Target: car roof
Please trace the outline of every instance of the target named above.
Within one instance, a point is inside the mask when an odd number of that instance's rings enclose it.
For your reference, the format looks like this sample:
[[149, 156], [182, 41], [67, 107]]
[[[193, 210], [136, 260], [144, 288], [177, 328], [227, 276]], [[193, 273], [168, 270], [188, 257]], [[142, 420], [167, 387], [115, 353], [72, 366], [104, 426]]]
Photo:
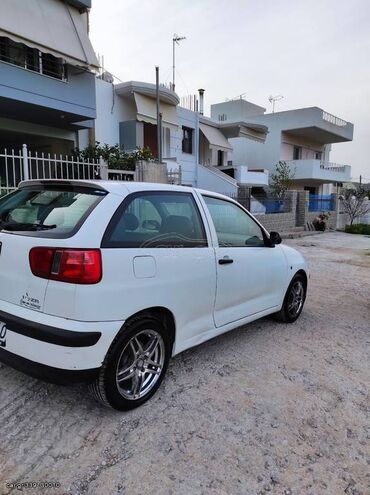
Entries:
[[77, 180], [49, 179], [35, 179], [23, 181], [19, 184], [19, 188], [26, 187], [32, 185], [60, 184], [62, 185], [83, 186], [101, 190], [116, 194], [123, 197], [130, 193], [144, 191], [171, 191], [192, 192], [196, 190], [200, 193], [222, 198], [229, 199], [231, 198], [216, 192], [195, 188], [188, 186], [184, 186], [168, 184], [142, 182], [107, 180]]

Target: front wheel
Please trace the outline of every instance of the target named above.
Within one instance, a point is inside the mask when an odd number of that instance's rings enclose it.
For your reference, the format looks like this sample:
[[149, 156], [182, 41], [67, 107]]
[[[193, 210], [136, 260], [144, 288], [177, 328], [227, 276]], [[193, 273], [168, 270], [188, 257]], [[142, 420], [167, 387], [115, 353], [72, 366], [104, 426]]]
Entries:
[[97, 379], [90, 387], [93, 396], [102, 403], [118, 410], [128, 410], [139, 406], [148, 400], [158, 389], [165, 375], [171, 351], [171, 345], [169, 337], [161, 321], [150, 316], [134, 320], [124, 327], [111, 345]]
[[291, 323], [297, 320], [301, 313], [303, 308], [306, 296], [306, 282], [304, 278], [301, 274], [296, 274], [293, 278], [287, 290], [281, 310], [277, 313], [274, 316], [276, 320], [284, 322]]

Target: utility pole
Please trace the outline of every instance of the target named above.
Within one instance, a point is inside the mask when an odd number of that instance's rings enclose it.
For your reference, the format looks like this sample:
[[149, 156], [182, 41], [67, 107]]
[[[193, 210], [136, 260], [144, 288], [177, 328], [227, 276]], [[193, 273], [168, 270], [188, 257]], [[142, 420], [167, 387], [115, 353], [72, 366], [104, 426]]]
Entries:
[[176, 44], [179, 45], [179, 42], [186, 39], [186, 37], [182, 36], [182, 37], [176, 34], [174, 34], [172, 39], [173, 43], [172, 49], [173, 53], [172, 52], [173, 58], [172, 73], [172, 90], [175, 91], [175, 48]]
[[162, 131], [160, 107], [159, 83], [159, 67], [157, 66], [155, 67], [156, 73], [156, 103], [157, 137], [157, 159], [160, 164], [162, 161]]

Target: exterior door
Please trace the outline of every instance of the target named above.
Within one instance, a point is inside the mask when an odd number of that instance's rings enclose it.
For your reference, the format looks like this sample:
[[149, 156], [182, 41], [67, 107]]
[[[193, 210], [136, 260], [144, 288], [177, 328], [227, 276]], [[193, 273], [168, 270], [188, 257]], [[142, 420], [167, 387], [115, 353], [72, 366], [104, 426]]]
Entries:
[[144, 123], [144, 147], [149, 147], [151, 151], [153, 156], [156, 158], [158, 157], [157, 134], [157, 127], [156, 125], [145, 122]]
[[280, 306], [287, 276], [287, 264], [280, 246], [271, 247], [266, 245], [265, 236], [260, 227], [250, 215], [233, 202], [209, 196], [203, 196], [214, 224], [218, 241], [218, 245], [215, 249], [217, 268], [217, 287], [214, 311], [214, 319], [216, 328], [241, 319]]

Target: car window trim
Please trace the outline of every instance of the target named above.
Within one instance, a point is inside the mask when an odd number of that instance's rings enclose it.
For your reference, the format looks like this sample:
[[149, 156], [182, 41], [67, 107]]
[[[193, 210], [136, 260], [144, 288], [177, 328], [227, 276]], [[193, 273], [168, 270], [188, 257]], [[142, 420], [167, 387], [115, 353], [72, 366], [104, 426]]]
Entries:
[[[201, 193], [205, 205], [212, 221], [213, 225], [216, 235], [217, 244], [219, 248], [256, 248], [271, 247], [269, 243], [269, 239], [265, 230], [263, 226], [259, 224], [247, 210], [243, 206], [238, 203], [223, 197], [213, 196], [215, 195]], [[214, 224], [213, 219], [207, 204], [204, 198], [209, 198], [219, 200], [233, 205], [237, 207], [243, 211], [261, 230], [264, 242], [264, 246], [247, 246], [249, 245], [241, 246], [220, 246], [218, 237], [216, 229]]]
[[177, 247], [175, 246], [163, 247], [163, 249], [184, 249], [205, 248], [209, 247], [209, 242], [203, 218], [198, 204], [192, 192], [159, 190], [147, 190], [143, 191], [138, 191], [128, 194], [117, 208], [110, 220], [103, 235], [101, 243], [101, 248], [118, 249], [160, 249], [155, 247], [128, 246], [122, 242], [118, 241], [111, 241], [110, 238], [115, 228], [127, 206], [138, 197], [141, 197], [149, 195], [158, 195], [162, 194], [167, 195], [181, 195], [190, 197], [192, 200], [199, 219], [200, 224], [204, 240], [204, 245], [185, 246]]

